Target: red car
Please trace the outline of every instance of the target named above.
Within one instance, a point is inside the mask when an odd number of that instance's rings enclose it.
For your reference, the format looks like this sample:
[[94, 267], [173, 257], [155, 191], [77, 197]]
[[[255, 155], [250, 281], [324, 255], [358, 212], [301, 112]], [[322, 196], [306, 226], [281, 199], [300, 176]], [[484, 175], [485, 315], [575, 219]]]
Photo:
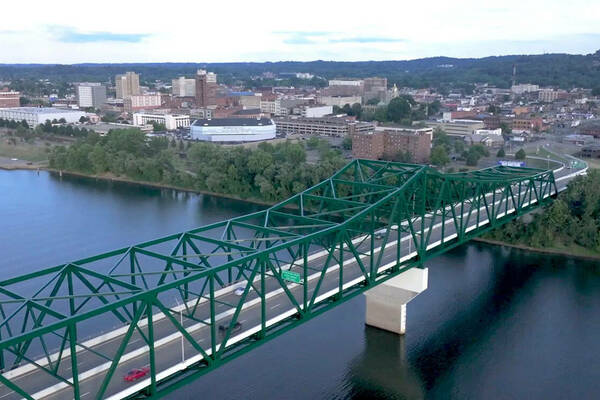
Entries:
[[147, 367], [142, 367], [144, 368], [139, 368], [130, 370], [124, 377], [124, 380], [128, 382], [132, 382], [141, 378], [145, 376], [149, 373], [150, 369]]

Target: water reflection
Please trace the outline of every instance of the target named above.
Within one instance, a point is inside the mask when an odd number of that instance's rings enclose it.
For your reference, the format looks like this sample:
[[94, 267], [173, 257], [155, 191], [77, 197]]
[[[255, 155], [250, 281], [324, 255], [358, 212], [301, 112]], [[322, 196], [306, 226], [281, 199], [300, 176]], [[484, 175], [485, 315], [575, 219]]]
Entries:
[[406, 344], [406, 338], [383, 330], [366, 326], [364, 331], [365, 339], [364, 349], [359, 356], [352, 361], [345, 377], [346, 385], [344, 393], [334, 398], [339, 399], [423, 399], [425, 395], [423, 384], [418, 374], [410, 365], [407, 359]]

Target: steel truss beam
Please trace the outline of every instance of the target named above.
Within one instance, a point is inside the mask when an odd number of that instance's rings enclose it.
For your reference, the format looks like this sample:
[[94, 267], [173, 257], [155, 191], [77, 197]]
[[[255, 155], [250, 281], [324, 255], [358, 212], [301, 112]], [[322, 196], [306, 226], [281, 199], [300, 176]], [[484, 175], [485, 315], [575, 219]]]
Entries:
[[[426, 260], [545, 203], [557, 190], [552, 171], [524, 168], [496, 167], [458, 174], [442, 174], [426, 166], [369, 160], [354, 160], [328, 179], [266, 210], [224, 221], [65, 264], [0, 281], [0, 367], [5, 371], [29, 366], [38, 373], [46, 374], [70, 388], [72, 397], [80, 397], [78, 357], [85, 352], [93, 353], [107, 365], [96, 398], [113, 394], [118, 366], [134, 351], [147, 355], [151, 374], [146, 387], [134, 393], [134, 397], [161, 396], [234, 358], [390, 278], [409, 268], [421, 266]], [[161, 376], [156, 366], [162, 355], [157, 324], [168, 324], [194, 354], [194, 361], [166, 376]], [[114, 354], [99, 352], [79, 338], [89, 323], [112, 320], [125, 327], [117, 337], [119, 344]], [[277, 315], [270, 315], [267, 305], [274, 298], [282, 299], [289, 307]], [[0, 382], [24, 397], [34, 395], [1, 375]], [[259, 317], [256, 324], [239, 332], [238, 323], [255, 311]], [[39, 289], [32, 294], [22, 290], [40, 281]], [[143, 351], [134, 345], [133, 336], [142, 338]], [[239, 296], [231, 295], [234, 288], [242, 289]], [[200, 340], [201, 331], [208, 336]]]

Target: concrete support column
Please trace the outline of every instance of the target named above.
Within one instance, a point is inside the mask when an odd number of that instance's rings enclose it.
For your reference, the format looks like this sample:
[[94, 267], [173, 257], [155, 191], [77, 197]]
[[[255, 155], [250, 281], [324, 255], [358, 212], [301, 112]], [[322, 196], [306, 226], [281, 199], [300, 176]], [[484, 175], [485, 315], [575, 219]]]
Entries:
[[412, 268], [389, 280], [365, 292], [366, 302], [366, 315], [365, 324], [392, 332], [403, 335], [406, 331], [406, 307], [407, 303], [427, 288], [428, 278], [428, 269]]

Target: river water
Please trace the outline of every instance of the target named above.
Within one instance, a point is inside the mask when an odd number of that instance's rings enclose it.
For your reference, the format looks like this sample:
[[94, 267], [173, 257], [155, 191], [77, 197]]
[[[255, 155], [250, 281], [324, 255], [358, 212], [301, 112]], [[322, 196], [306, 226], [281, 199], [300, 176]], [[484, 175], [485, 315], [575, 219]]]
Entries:
[[[429, 262], [429, 289], [408, 304], [407, 334], [402, 337], [364, 326], [365, 301], [360, 296], [271, 341], [170, 395], [174, 399], [451, 399], [592, 399], [600, 397], [600, 263], [472, 243], [460, 247]], [[135, 185], [25, 171], [0, 171], [0, 269], [2, 279], [33, 270], [58, 264], [257, 210], [259, 206], [227, 199]]]

